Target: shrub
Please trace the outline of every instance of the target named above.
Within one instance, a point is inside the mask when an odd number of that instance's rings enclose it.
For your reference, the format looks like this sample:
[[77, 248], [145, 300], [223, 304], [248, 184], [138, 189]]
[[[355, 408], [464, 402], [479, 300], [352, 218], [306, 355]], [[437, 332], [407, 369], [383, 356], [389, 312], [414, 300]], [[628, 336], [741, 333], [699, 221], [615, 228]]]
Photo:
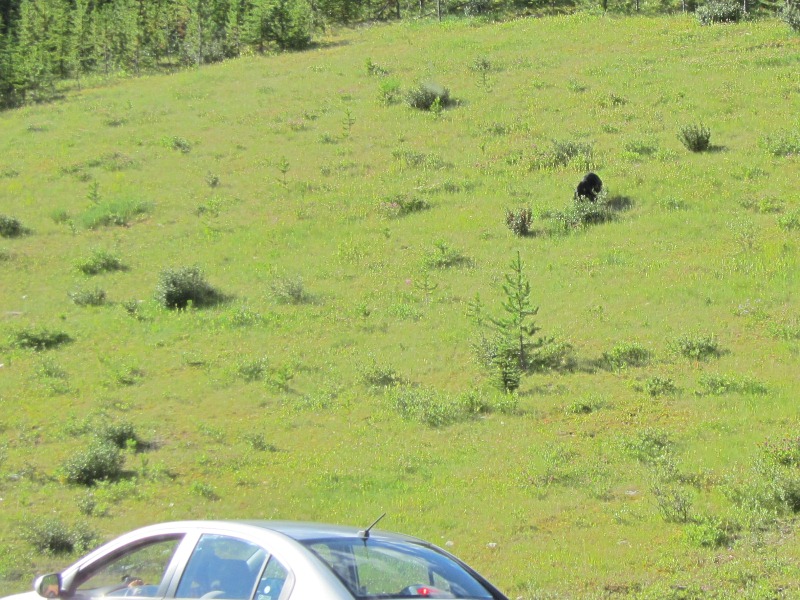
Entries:
[[783, 466], [792, 467], [800, 466], [800, 436], [794, 435], [790, 436], [786, 436], [776, 441], [767, 441], [762, 444], [762, 449], [769, 460], [775, 464]]
[[685, 537], [688, 543], [694, 546], [705, 548], [715, 548], [727, 545], [733, 540], [733, 536], [730, 525], [717, 518], [702, 517], [687, 525], [685, 531]]
[[739, 22], [743, 16], [743, 11], [740, 3], [730, 0], [711, 0], [704, 5], [697, 8], [695, 12], [696, 17], [701, 25], [710, 25], [716, 23], [726, 23]]
[[795, 155], [800, 155], [800, 130], [784, 130], [763, 137], [760, 141], [760, 145], [770, 154], [777, 157], [783, 157]]
[[622, 442], [622, 446], [625, 452], [637, 460], [643, 463], [657, 463], [662, 461], [672, 453], [672, 449], [674, 444], [667, 432], [659, 429], [651, 428], [647, 428]]
[[401, 102], [401, 84], [399, 80], [393, 77], [386, 77], [379, 82], [379, 89], [378, 96], [380, 104], [387, 106]]
[[673, 380], [670, 378], [658, 376], [654, 376], [647, 379], [644, 384], [644, 390], [650, 397], [655, 397], [673, 394], [678, 390]]
[[79, 290], [69, 293], [70, 298], [77, 306], [100, 306], [106, 304], [106, 292], [98, 287], [91, 290]]
[[564, 211], [556, 212], [550, 216], [555, 226], [555, 232], [566, 233], [592, 225], [599, 224], [614, 220], [615, 216], [615, 210], [604, 189], [593, 203], [581, 197], [575, 199]]
[[103, 480], [115, 480], [121, 477], [124, 458], [117, 446], [107, 441], [95, 441], [89, 447], [75, 454], [63, 464], [62, 469], [67, 483], [89, 486]]
[[379, 364], [374, 357], [370, 357], [367, 364], [359, 368], [359, 379], [365, 384], [374, 388], [383, 388], [395, 386], [403, 384], [405, 380], [395, 369], [389, 366]]
[[100, 201], [92, 205], [80, 218], [80, 222], [85, 228], [90, 229], [107, 226], [128, 226], [138, 217], [149, 212], [151, 206], [147, 202], [131, 199], [121, 199], [117, 200]]
[[612, 370], [619, 370], [625, 367], [640, 367], [646, 365], [650, 357], [650, 352], [640, 344], [635, 342], [626, 342], [615, 345], [609, 352], [602, 353], [601, 364], [606, 368]]
[[120, 449], [135, 449], [144, 447], [144, 443], [139, 437], [136, 432], [135, 427], [132, 423], [125, 421], [110, 423], [105, 423], [100, 426], [96, 433], [96, 437], [100, 442], [110, 444]]
[[549, 148], [541, 149], [534, 149], [534, 156], [530, 168], [537, 170], [563, 168], [573, 164], [580, 171], [590, 171], [594, 165], [593, 150], [593, 145], [589, 143], [579, 142], [572, 140], [552, 140]]
[[243, 435], [243, 439], [251, 449], [260, 452], [277, 452], [278, 448], [274, 444], [267, 442], [266, 438], [263, 433], [247, 433]]
[[304, 282], [301, 276], [278, 277], [270, 283], [270, 294], [275, 301], [281, 304], [292, 304], [296, 305], [310, 302], [311, 297], [305, 289]]
[[738, 377], [734, 375], [724, 374], [704, 374], [700, 376], [699, 383], [701, 387], [700, 394], [717, 395], [722, 395], [732, 393], [742, 393], [754, 395], [762, 395], [768, 392], [766, 385], [750, 377]]
[[777, 221], [779, 226], [783, 229], [788, 231], [800, 229], [800, 210], [795, 210], [778, 217]]
[[404, 419], [423, 423], [432, 427], [440, 427], [472, 419], [478, 414], [491, 412], [496, 408], [501, 409], [505, 412], [512, 412], [515, 408], [515, 402], [495, 402], [491, 399], [485, 397], [481, 391], [473, 390], [454, 397], [429, 388], [421, 388], [409, 385], [400, 385], [387, 388], [386, 394], [391, 406]]
[[265, 379], [269, 368], [267, 359], [264, 356], [256, 359], [242, 361], [237, 364], [236, 369], [239, 376], [247, 382], [259, 381]]
[[201, 269], [197, 266], [166, 269], [161, 272], [155, 295], [156, 299], [160, 304], [169, 309], [186, 309], [190, 304], [195, 307], [203, 307], [215, 305], [223, 301], [225, 297], [206, 281]]
[[26, 234], [28, 231], [17, 218], [4, 215], [0, 215], [0, 237], [11, 238], [19, 237]]
[[529, 234], [532, 221], [532, 210], [528, 207], [524, 207], [516, 210], [506, 209], [506, 225], [514, 234], [521, 237]]
[[435, 83], [427, 82], [409, 90], [406, 95], [406, 102], [410, 107], [421, 110], [430, 111], [438, 100], [440, 107], [446, 107], [451, 103], [449, 90], [441, 85]]
[[182, 137], [178, 136], [174, 136], [170, 137], [167, 137], [162, 140], [162, 142], [165, 146], [181, 152], [185, 154], [189, 153], [191, 151], [192, 147], [191, 143], [186, 139]]
[[70, 554], [74, 552], [83, 552], [93, 545], [97, 535], [83, 524], [70, 527], [56, 518], [44, 518], [39, 520], [32, 520], [23, 525], [22, 532], [23, 539], [30, 544], [38, 553], [53, 555]]
[[398, 218], [415, 212], [419, 212], [430, 208], [430, 204], [426, 200], [413, 196], [410, 197], [405, 194], [398, 194], [390, 198], [383, 200], [380, 205], [381, 212], [390, 218]]
[[106, 272], [125, 270], [126, 268], [119, 257], [105, 250], [99, 249], [94, 249], [89, 257], [80, 260], [76, 262], [76, 268], [81, 272], [87, 275], [94, 275]]
[[444, 269], [468, 265], [472, 261], [460, 251], [453, 248], [443, 240], [439, 240], [434, 243], [435, 248], [425, 253], [422, 259], [423, 268], [428, 269]]
[[52, 331], [42, 328], [35, 328], [31, 327], [20, 330], [13, 334], [11, 340], [11, 346], [22, 349], [45, 350], [57, 347], [74, 340], [68, 334], [58, 331]]
[[800, 33], [800, 7], [796, 0], [785, 0], [785, 1], [780, 14], [780, 19], [786, 23], [795, 32]]
[[693, 152], [703, 152], [709, 148], [711, 134], [710, 129], [701, 123], [699, 124], [689, 124], [679, 127], [678, 138], [687, 149]]
[[705, 360], [711, 358], [718, 358], [722, 353], [717, 340], [715, 336], [711, 334], [683, 334], [671, 342], [670, 346], [672, 350], [683, 357], [695, 360]]

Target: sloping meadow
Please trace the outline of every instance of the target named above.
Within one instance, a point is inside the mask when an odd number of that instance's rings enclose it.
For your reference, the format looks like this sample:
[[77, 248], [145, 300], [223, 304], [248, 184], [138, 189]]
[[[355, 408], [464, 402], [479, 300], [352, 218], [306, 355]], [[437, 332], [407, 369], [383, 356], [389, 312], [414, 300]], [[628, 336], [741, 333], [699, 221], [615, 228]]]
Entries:
[[[0, 518], [0, 592], [25, 590], [34, 573], [66, 564], [72, 554], [141, 523], [178, 518], [286, 518], [368, 524], [385, 511], [383, 526], [444, 543], [516, 598], [788, 598], [798, 593], [796, 513], [800, 508], [798, 245], [800, 241], [800, 40], [778, 21], [702, 27], [692, 18], [609, 18], [585, 14], [498, 24], [464, 21], [368, 27], [337, 34], [306, 53], [250, 58], [167, 76], [120, 80], [103, 87], [68, 90], [62, 101], [0, 114]], [[601, 176], [605, 189], [595, 206], [575, 203], [574, 188], [588, 170]], [[510, 373], [501, 341], [516, 316], [526, 353]], [[434, 90], [426, 111], [408, 105]], [[711, 134], [702, 152], [684, 143]]]

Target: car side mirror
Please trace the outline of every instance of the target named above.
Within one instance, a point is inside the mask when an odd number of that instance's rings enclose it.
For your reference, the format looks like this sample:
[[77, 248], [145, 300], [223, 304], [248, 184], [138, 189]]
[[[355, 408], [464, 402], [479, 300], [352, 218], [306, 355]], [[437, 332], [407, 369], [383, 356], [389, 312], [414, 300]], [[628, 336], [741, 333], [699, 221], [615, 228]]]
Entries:
[[34, 589], [41, 597], [50, 599], [59, 597], [61, 592], [61, 578], [59, 574], [55, 573], [38, 577], [34, 584]]

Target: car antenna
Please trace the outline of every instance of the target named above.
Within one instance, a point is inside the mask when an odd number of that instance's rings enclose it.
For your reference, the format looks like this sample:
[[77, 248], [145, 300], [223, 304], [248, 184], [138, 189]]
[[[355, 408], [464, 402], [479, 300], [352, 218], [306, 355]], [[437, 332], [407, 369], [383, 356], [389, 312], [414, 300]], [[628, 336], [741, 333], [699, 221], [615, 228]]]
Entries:
[[364, 530], [358, 531], [358, 536], [365, 540], [369, 539], [371, 529], [386, 516], [385, 512], [368, 527]]

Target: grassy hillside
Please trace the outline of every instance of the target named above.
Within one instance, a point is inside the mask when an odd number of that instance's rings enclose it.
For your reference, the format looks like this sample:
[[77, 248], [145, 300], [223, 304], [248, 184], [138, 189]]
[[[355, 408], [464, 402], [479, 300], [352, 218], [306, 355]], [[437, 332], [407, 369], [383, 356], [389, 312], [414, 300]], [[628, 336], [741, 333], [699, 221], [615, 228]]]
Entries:
[[[80, 548], [149, 522], [181, 518], [285, 518], [368, 524], [386, 510], [382, 526], [446, 543], [514, 598], [789, 598], [800, 591], [795, 511], [800, 509], [800, 424], [798, 417], [800, 171], [800, 40], [777, 21], [701, 27], [691, 17], [616, 19], [584, 14], [490, 25], [475, 22], [411, 23], [344, 31], [308, 53], [244, 59], [171, 76], [134, 79], [68, 93], [63, 102], [0, 113], [0, 208], [9, 236], [0, 239], [0, 592], [24, 591], [35, 573], [65, 565], [71, 557], [46, 552], [60, 538]], [[547, 367], [525, 373], [515, 394], [499, 392], [474, 347], [491, 336], [487, 318], [503, 316], [503, 285], [519, 252], [538, 313], [533, 320], [561, 351]], [[174, 311], [158, 303], [165, 270], [197, 266], [221, 302]], [[565, 230], [574, 189], [588, 165], [604, 179], [612, 220]], [[80, 464], [104, 462], [86, 453], [98, 436], [121, 445], [122, 473], [90, 486], [74, 483]], [[439, 112], [415, 111], [402, 101], [407, 91], [428, 80], [449, 88], [452, 104]], [[692, 153], [677, 139], [681, 127], [702, 123], [712, 132], [708, 151]], [[532, 210], [531, 234], [520, 238], [506, 226], [506, 211]], [[555, 149], [585, 151], [561, 165]]]

